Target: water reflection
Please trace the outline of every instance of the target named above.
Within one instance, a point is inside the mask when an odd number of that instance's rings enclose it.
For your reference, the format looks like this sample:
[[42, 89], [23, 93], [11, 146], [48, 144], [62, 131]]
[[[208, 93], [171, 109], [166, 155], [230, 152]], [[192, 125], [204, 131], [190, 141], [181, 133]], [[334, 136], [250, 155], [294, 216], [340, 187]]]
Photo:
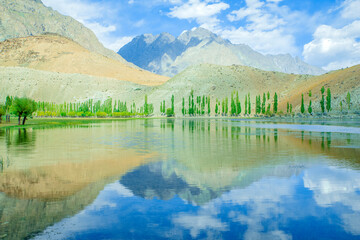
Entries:
[[[97, 238], [128, 239], [202, 239], [206, 238], [215, 239], [331, 239], [358, 239], [360, 235], [360, 228], [357, 221], [360, 215], [360, 184], [353, 179], [360, 179], [360, 172], [333, 167], [316, 166], [306, 169], [302, 169], [299, 174], [293, 174], [285, 178], [263, 175], [263, 177], [243, 187], [237, 185], [215, 197], [210, 197], [208, 201], [200, 205], [193, 204], [186, 199], [189, 194], [193, 195], [206, 194], [198, 191], [185, 191], [195, 188], [187, 184], [185, 180], [173, 175], [166, 179], [161, 168], [156, 164], [145, 167], [141, 167], [133, 174], [138, 174], [151, 171], [157, 177], [148, 179], [147, 187], [138, 187], [138, 183], [143, 185], [145, 181], [140, 181], [130, 173], [121, 180], [107, 186], [99, 195], [96, 200], [81, 213], [49, 228], [35, 239], [62, 239], [73, 238], [78, 239]], [[175, 191], [169, 195], [170, 190]]]
[[[9, 227], [0, 226], [0, 233], [6, 232], [8, 239], [20, 239], [38, 234], [37, 239], [202, 239], [303, 239], [305, 233], [307, 239], [359, 239], [359, 228], [354, 223], [360, 216], [360, 184], [356, 179], [360, 179], [360, 142], [359, 135], [331, 130], [327, 132], [305, 130], [306, 124], [299, 130], [289, 129], [250, 122], [242, 123], [224, 120], [197, 120], [151, 119], [135, 121], [118, 121], [81, 127], [35, 129], [24, 132], [13, 131], [0, 133], [0, 155], [5, 152], [13, 164], [0, 175], [0, 205], [1, 223], [8, 222]], [[31, 151], [21, 148], [32, 145]], [[10, 137], [11, 144], [6, 143]]]

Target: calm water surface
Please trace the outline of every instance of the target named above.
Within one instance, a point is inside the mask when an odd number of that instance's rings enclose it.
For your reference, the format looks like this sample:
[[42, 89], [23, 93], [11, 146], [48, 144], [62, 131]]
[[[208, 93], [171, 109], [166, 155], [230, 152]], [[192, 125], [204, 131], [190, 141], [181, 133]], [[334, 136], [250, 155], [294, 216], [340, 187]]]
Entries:
[[14, 129], [0, 129], [0, 239], [360, 239], [360, 123], [356, 121], [277, 122], [265, 121], [195, 120], [157, 120], [153, 119], [106, 122], [65, 127]]

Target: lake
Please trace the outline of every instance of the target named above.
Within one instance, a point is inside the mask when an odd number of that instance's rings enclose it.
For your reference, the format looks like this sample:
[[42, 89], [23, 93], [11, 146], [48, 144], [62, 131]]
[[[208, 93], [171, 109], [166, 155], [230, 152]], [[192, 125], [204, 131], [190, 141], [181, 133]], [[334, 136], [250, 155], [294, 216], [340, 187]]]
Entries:
[[213, 119], [149, 119], [99, 122], [63, 127], [40, 127], [13, 129], [0, 129], [0, 239], [360, 239], [360, 120], [314, 121], [231, 120]]

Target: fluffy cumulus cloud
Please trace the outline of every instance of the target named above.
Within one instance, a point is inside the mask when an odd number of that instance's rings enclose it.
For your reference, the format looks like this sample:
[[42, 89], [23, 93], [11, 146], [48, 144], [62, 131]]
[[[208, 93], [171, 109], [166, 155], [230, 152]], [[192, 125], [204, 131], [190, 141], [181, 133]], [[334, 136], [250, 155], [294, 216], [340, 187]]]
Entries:
[[277, 4], [283, 0], [269, 0], [265, 1], [257, 0], [246, 0], [246, 6], [231, 12], [227, 17], [230, 22], [235, 22], [242, 21], [244, 22], [243, 26], [236, 28], [232, 28], [222, 31], [221, 35], [235, 43], [244, 43], [256, 50], [266, 54], [273, 54], [286, 53], [297, 54], [297, 49], [295, 45], [295, 37], [287, 30], [288, 18], [292, 15], [287, 8], [279, 7]]
[[352, 21], [339, 29], [329, 25], [322, 25], [318, 27], [313, 35], [313, 40], [304, 46], [303, 55], [305, 60], [311, 64], [322, 66], [327, 70], [332, 70], [352, 66], [360, 63], [360, 16], [359, 12], [360, 4], [360, 0], [348, 0], [343, 3], [341, 13], [341, 18]]
[[186, 2], [170, 1], [177, 6], [172, 7], [167, 15], [173, 18], [192, 20], [195, 20], [200, 26], [208, 29], [212, 31], [217, 31], [218, 23], [219, 25], [219, 20], [217, 16], [220, 12], [229, 8], [230, 6], [223, 2], [208, 0], [200, 1], [202, 0], [190, 0]]

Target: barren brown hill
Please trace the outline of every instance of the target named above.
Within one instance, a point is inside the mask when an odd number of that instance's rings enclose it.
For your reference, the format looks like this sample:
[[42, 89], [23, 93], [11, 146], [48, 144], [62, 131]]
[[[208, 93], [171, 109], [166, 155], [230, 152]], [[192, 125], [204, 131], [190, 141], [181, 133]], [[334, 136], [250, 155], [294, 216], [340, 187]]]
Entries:
[[112, 78], [149, 86], [160, 85], [167, 81], [168, 77], [157, 75], [144, 70], [133, 68], [121, 62], [106, 57], [97, 53], [91, 52], [80, 45], [69, 39], [58, 35], [49, 34], [45, 35], [10, 39], [0, 43], [0, 66], [17, 66], [30, 68], [38, 70], [66, 73], [76, 73], [94, 76]]
[[304, 101], [306, 106], [309, 101], [309, 91], [311, 90], [312, 94], [311, 98], [314, 104], [315, 110], [320, 111], [318, 102], [319, 102], [321, 98], [321, 89], [324, 85], [325, 89], [330, 88], [332, 94], [333, 100], [332, 105], [334, 109], [340, 109], [339, 104], [342, 100], [343, 108], [347, 108], [345, 100], [348, 92], [350, 92], [352, 99], [352, 105], [355, 109], [359, 108], [360, 84], [360, 64], [352, 67], [335, 71], [318, 76], [312, 77], [309, 82], [300, 83], [297, 85], [282, 98], [279, 105], [280, 108], [285, 109], [287, 102], [291, 103], [295, 106], [299, 107], [301, 103], [301, 94], [304, 94]]

